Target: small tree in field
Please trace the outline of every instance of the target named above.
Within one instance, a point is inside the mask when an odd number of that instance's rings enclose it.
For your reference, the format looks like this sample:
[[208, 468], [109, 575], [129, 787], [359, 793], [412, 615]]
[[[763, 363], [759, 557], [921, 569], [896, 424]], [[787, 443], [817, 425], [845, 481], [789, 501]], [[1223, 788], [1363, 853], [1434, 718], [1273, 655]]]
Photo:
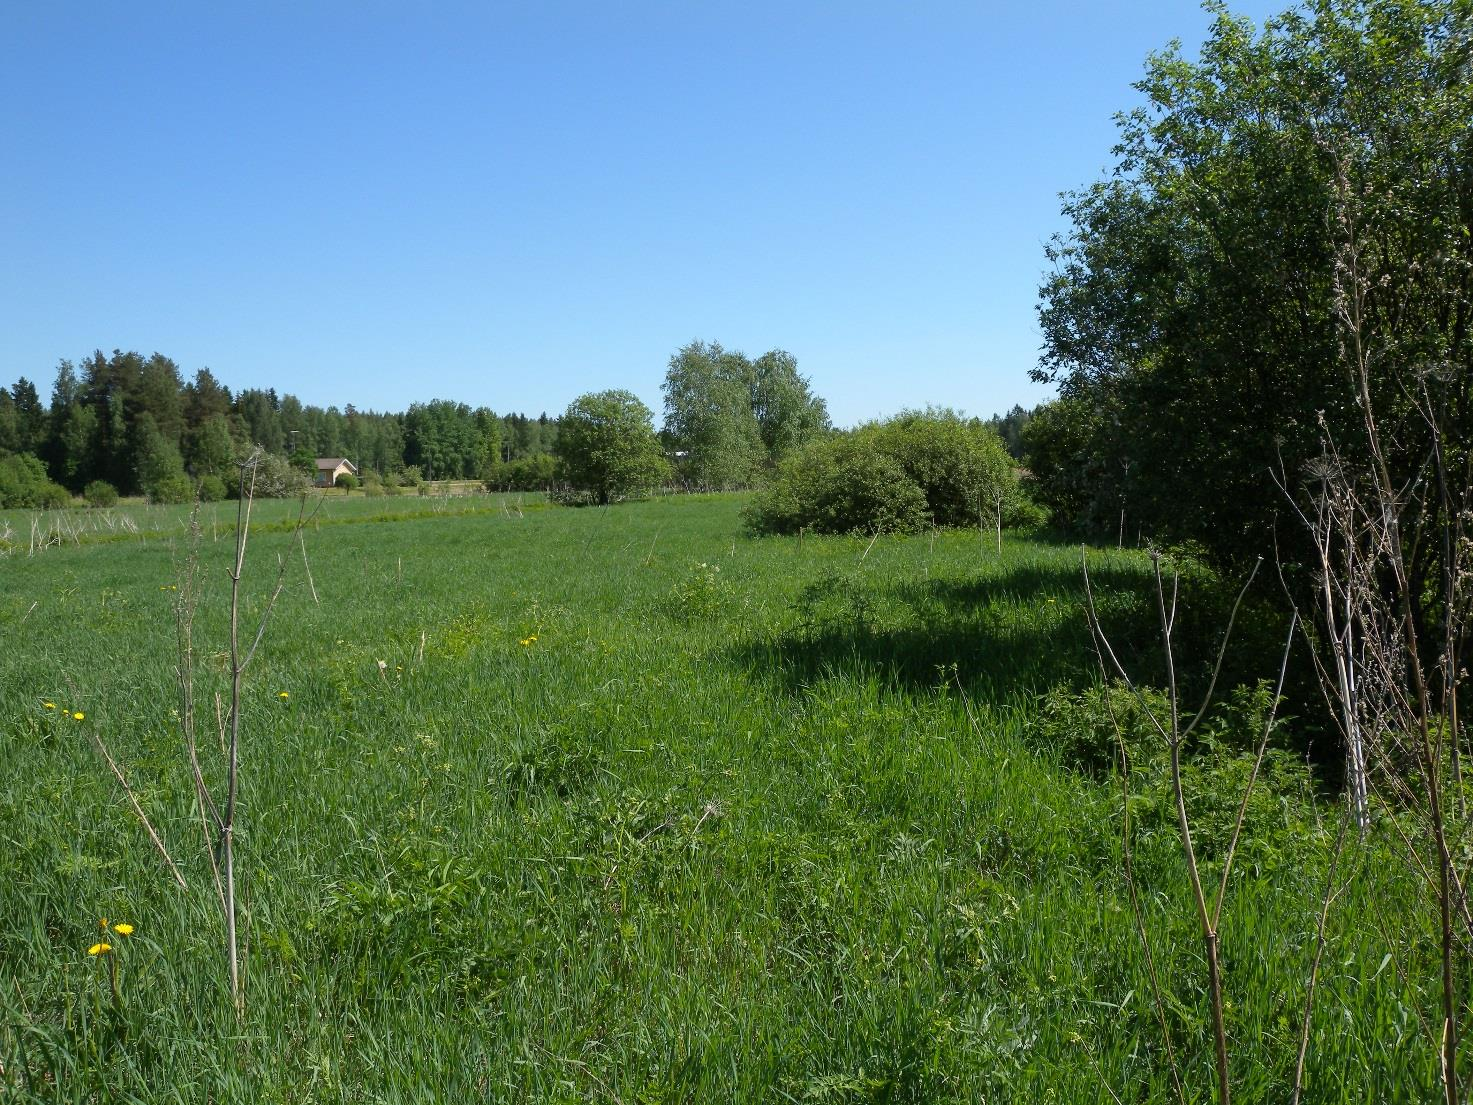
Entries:
[[575, 488], [588, 492], [601, 504], [658, 483], [669, 475], [669, 467], [654, 431], [651, 412], [635, 395], [621, 389], [582, 395], [569, 406], [560, 421], [556, 450], [561, 478]]

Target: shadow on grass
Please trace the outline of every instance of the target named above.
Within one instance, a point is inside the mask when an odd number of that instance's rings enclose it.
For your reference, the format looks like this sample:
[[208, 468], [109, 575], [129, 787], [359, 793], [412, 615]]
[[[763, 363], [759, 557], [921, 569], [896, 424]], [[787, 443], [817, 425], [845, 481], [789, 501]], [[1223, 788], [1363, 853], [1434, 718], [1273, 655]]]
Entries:
[[[854, 575], [829, 576], [809, 586], [794, 605], [794, 622], [781, 632], [736, 646], [733, 658], [794, 694], [827, 677], [862, 675], [903, 688], [919, 689], [958, 679], [971, 696], [997, 702], [1059, 685], [1082, 686], [1097, 678], [1097, 665], [1086, 617], [1086, 596], [1081, 572], [1063, 567], [1032, 566], [970, 579], [943, 579], [874, 584]], [[1147, 681], [1156, 680], [1161, 664], [1156, 615], [1147, 567], [1094, 566], [1090, 569], [1097, 611], [1121, 661]]]

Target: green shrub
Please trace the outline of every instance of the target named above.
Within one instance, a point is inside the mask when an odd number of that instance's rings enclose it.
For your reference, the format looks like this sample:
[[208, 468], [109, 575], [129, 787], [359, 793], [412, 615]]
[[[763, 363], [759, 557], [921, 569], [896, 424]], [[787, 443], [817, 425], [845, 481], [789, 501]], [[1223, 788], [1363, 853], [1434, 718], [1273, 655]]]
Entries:
[[497, 466], [483, 483], [487, 491], [542, 491], [550, 488], [556, 479], [556, 460], [551, 454], [539, 454], [520, 458]]
[[952, 411], [929, 409], [923, 412], [906, 411], [887, 421], [859, 427], [855, 436], [872, 442], [876, 449], [897, 462], [924, 494], [931, 521], [938, 526], [976, 526], [980, 517], [992, 518], [997, 495], [1009, 496], [1014, 480], [1011, 460], [995, 431], [982, 423], [967, 421]]
[[[1164, 693], [1147, 687], [1136, 691], [1116, 682], [1077, 693], [1057, 689], [1049, 694], [1030, 726], [1031, 741], [1046, 755], [1057, 755], [1067, 767], [1100, 777], [1117, 773], [1122, 743], [1129, 759], [1132, 817], [1141, 831], [1161, 833], [1174, 842], [1177, 818], [1167, 742], [1150, 718], [1169, 719], [1170, 705]], [[1182, 785], [1200, 858], [1209, 861], [1222, 855], [1228, 844], [1273, 700], [1268, 684], [1237, 687], [1223, 697], [1183, 743]], [[1244, 858], [1263, 865], [1292, 853], [1309, 833], [1303, 818], [1311, 778], [1275, 727], [1245, 812], [1242, 845]]]
[[822, 532], [835, 533], [855, 531], [876, 532], [914, 532], [925, 528], [928, 522], [924, 491], [909, 478], [901, 465], [892, 458], [867, 448], [842, 450], [835, 464], [826, 470], [826, 477], [812, 503], [814, 528]]
[[208, 474], [199, 479], [197, 490], [199, 500], [203, 502], [214, 502], [222, 500], [226, 497], [227, 491], [225, 483], [218, 475]]
[[835, 461], [839, 438], [817, 440], [780, 461], [771, 482], [757, 492], [743, 512], [743, 519], [748, 528], [757, 533], [792, 533], [812, 525], [810, 504], [816, 500], [819, 487], [830, 477]]
[[344, 472], [339, 474], [335, 479], [335, 486], [348, 492], [356, 489], [361, 485], [358, 477], [351, 473]]
[[[306, 473], [286, 458], [277, 454], [263, 452], [258, 459], [255, 475], [254, 494], [260, 498], [291, 498], [305, 491], [311, 484]], [[232, 488], [232, 494], [238, 494], [238, 488]]]
[[48, 509], [58, 509], [70, 506], [72, 502], [72, 495], [65, 487], [47, 479], [37, 488], [37, 506]]
[[31, 453], [21, 453], [0, 458], [0, 508], [23, 508], [63, 506], [70, 502], [70, 494], [49, 480], [43, 463]]
[[102, 480], [93, 480], [86, 485], [83, 491], [83, 497], [89, 506], [100, 508], [110, 508], [117, 504], [119, 497], [117, 489], [111, 484]]
[[548, 501], [560, 505], [577, 507], [594, 505], [598, 504], [598, 496], [595, 492], [564, 486], [553, 486], [547, 493]]
[[904, 412], [889, 421], [865, 425], [848, 434], [817, 442], [782, 463], [772, 484], [756, 497], [744, 516], [755, 532], [792, 533], [803, 527], [818, 532], [878, 531], [909, 532], [933, 524], [943, 526], [977, 525], [979, 518], [993, 519], [1001, 496], [1005, 522], [1011, 513], [1031, 523], [1036, 515], [1027, 513], [1009, 457], [993, 429], [949, 411]]
[[1036, 529], [1048, 525], [1051, 515], [1047, 508], [1034, 500], [1026, 483], [1020, 482], [1015, 484], [1010, 495], [1005, 500], [1003, 506], [1003, 525], [1008, 528], [1019, 529]]
[[405, 477], [403, 473], [387, 473], [381, 474], [372, 470], [364, 472], [359, 485], [366, 497], [377, 497], [398, 495], [402, 493], [401, 482]]
[[759, 493], [743, 514], [749, 527], [756, 532], [791, 533], [802, 527], [820, 533], [875, 532], [914, 532], [925, 528], [930, 521], [924, 492], [895, 460], [874, 447], [874, 442], [853, 435], [816, 442], [783, 463], [773, 484]]
[[166, 475], [154, 482], [147, 494], [149, 501], [155, 504], [180, 504], [192, 501], [195, 491], [194, 486], [184, 473], [180, 471]]
[[[424, 482], [422, 471], [419, 465], [408, 465], [397, 476], [396, 484], [409, 487], [416, 487]], [[386, 484], [390, 481], [386, 480]]]
[[702, 562], [692, 568], [685, 578], [673, 585], [670, 601], [672, 611], [677, 617], [692, 621], [707, 620], [716, 616], [721, 610], [727, 598], [728, 588], [721, 578], [719, 565]]

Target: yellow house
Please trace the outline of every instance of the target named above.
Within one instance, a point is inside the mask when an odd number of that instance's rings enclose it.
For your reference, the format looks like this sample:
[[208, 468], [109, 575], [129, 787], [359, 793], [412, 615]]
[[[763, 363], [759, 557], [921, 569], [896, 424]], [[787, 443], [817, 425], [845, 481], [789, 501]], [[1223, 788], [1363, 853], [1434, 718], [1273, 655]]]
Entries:
[[329, 487], [334, 486], [338, 476], [344, 474], [351, 474], [357, 477], [358, 469], [353, 463], [345, 458], [316, 458], [316, 486], [323, 487]]

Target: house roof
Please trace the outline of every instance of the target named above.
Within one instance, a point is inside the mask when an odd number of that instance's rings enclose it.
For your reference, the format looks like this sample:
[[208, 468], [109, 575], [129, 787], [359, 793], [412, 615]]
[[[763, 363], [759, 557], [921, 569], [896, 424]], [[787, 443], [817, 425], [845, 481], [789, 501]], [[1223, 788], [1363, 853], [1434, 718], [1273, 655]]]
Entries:
[[329, 471], [335, 470], [339, 467], [345, 465], [350, 469], [355, 472], [357, 471], [356, 466], [346, 458], [316, 458], [316, 466], [318, 470]]

